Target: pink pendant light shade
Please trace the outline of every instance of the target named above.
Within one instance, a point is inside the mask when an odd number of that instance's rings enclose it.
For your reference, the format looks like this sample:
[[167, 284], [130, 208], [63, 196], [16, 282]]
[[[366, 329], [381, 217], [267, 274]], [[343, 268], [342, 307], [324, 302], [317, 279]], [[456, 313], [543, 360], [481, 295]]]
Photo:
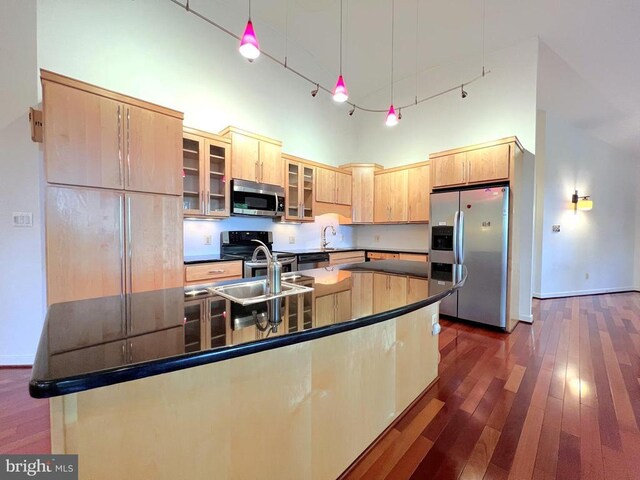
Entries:
[[339, 75], [336, 85], [333, 92], [333, 100], [340, 103], [345, 102], [348, 98], [348, 94], [344, 80], [342, 75]]
[[260, 54], [260, 51], [258, 41], [254, 31], [253, 25], [251, 19], [247, 23], [244, 33], [241, 39], [239, 50], [242, 56], [246, 58], [251, 62], [257, 58]]
[[389, 109], [386, 120], [386, 125], [390, 127], [398, 124], [398, 118], [395, 111], [393, 104], [392, 104]]

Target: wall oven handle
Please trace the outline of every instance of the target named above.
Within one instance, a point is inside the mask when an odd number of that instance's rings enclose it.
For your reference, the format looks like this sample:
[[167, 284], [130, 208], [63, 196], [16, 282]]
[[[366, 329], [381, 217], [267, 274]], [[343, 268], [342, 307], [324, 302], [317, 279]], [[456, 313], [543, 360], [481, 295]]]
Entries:
[[295, 263], [297, 259], [295, 258], [297, 257], [293, 257], [289, 259], [280, 259], [279, 257], [278, 261], [283, 265], [289, 265]]

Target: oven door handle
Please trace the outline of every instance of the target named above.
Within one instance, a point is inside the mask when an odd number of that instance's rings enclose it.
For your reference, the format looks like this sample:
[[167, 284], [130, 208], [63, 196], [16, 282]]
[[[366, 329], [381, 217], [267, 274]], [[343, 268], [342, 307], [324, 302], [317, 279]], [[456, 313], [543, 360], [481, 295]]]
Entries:
[[297, 259], [298, 258], [295, 257], [287, 259], [282, 259], [278, 258], [278, 261], [283, 265], [289, 265], [295, 263]]

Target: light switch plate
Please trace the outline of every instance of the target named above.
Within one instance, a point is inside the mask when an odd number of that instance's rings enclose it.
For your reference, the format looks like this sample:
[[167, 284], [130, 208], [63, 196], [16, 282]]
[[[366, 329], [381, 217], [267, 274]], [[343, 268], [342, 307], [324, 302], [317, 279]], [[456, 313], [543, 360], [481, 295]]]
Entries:
[[15, 227], [33, 227], [33, 212], [12, 212], [12, 225]]
[[289, 244], [295, 244], [295, 236], [289, 236]]

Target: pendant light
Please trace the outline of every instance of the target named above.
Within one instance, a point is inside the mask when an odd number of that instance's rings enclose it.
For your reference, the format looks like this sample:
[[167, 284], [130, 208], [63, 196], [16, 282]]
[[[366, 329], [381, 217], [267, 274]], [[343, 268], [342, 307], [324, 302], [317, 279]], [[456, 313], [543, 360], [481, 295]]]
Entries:
[[343, 0], [341, 0], [340, 7], [340, 67], [339, 76], [333, 92], [333, 98], [335, 102], [341, 103], [345, 102], [348, 98], [348, 94], [342, 73], [342, 51], [343, 29]]
[[393, 103], [394, 83], [394, 77], [393, 73], [394, 69], [394, 24], [395, 4], [395, 0], [392, 0], [392, 9], [391, 40], [391, 104], [387, 114], [385, 125], [390, 127], [394, 126], [398, 124], [398, 120]]
[[249, 0], [249, 18], [240, 42], [239, 51], [241, 55], [248, 59], [252, 63], [260, 54], [259, 44], [255, 33], [251, 19], [251, 0]]

